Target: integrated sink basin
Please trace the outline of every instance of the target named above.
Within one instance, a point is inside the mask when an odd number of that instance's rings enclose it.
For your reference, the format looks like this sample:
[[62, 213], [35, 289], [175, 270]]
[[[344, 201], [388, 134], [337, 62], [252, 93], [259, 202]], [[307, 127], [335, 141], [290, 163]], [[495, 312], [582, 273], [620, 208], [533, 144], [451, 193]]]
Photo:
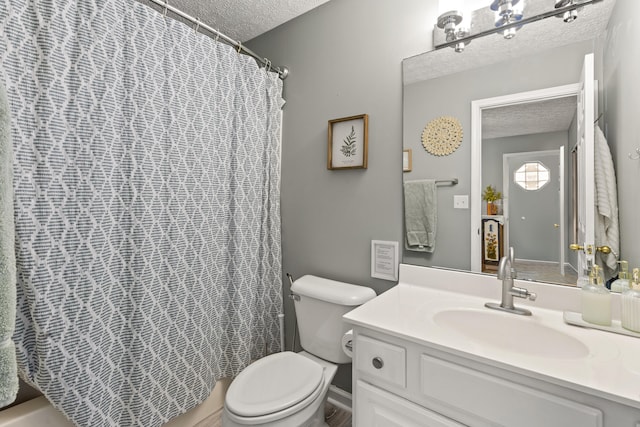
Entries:
[[577, 359], [586, 357], [589, 353], [588, 347], [579, 340], [556, 329], [536, 323], [533, 318], [524, 318], [508, 313], [471, 309], [451, 309], [438, 312], [433, 315], [434, 322], [439, 326], [456, 332], [475, 342], [510, 351], [533, 356], [561, 359]]

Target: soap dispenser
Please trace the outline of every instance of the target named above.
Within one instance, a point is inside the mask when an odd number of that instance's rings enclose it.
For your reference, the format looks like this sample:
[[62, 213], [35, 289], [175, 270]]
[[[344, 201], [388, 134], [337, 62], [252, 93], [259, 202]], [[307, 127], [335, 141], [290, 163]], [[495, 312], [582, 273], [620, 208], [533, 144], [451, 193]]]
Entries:
[[622, 307], [622, 327], [629, 330], [640, 333], [640, 269], [634, 267], [632, 274], [631, 288], [627, 289], [621, 296]]
[[620, 264], [619, 270], [618, 279], [617, 279], [611, 283], [611, 292], [617, 292], [622, 293], [629, 289], [630, 284], [628, 270], [628, 262], [623, 260], [618, 262], [619, 266]]
[[602, 270], [599, 265], [594, 265], [591, 270], [589, 276], [589, 283], [582, 287], [581, 295], [582, 309], [582, 319], [587, 322], [604, 326], [611, 326], [611, 295], [609, 290], [604, 285], [604, 276]]

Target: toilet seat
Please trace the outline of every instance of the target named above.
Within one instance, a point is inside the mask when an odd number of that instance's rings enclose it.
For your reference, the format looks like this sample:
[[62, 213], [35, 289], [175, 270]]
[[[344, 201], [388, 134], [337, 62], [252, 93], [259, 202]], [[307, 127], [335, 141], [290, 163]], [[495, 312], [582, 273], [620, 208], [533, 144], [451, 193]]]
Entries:
[[263, 358], [248, 366], [234, 381], [227, 392], [225, 405], [227, 410], [236, 417], [258, 419], [265, 421], [284, 417], [305, 407], [321, 393], [324, 385], [324, 378], [323, 367], [314, 361], [293, 352], [281, 352]]

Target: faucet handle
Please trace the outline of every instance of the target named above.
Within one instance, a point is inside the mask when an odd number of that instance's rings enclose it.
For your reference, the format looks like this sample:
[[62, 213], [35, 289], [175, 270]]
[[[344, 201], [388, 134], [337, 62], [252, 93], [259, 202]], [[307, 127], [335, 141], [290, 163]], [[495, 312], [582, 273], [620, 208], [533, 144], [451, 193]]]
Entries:
[[508, 255], [510, 263], [513, 265], [513, 264], [515, 261], [515, 254], [514, 247], [512, 246], [510, 247], [509, 248], [509, 255]]
[[537, 297], [537, 293], [531, 292], [524, 288], [516, 287], [512, 287], [509, 291], [510, 294], [516, 297], [523, 298], [527, 298], [532, 301], [535, 301]]

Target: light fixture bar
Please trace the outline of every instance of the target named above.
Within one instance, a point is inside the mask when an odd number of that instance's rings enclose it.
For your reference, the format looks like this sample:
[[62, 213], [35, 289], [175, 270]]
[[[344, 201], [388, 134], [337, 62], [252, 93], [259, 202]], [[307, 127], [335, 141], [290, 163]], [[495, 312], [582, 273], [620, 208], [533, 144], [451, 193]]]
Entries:
[[551, 17], [559, 16], [563, 16], [565, 12], [570, 12], [591, 4], [603, 1], [604, 0], [588, 0], [580, 1], [578, 0], [566, 6], [553, 9], [547, 12], [544, 12], [534, 16], [529, 17], [525, 17], [518, 21], [497, 27], [492, 27], [486, 30], [480, 31], [476, 33], [471, 33], [464, 37], [451, 41], [445, 41], [434, 46], [436, 50], [455, 46], [461, 43], [468, 44], [471, 40], [488, 35], [503, 32], [508, 29], [521, 26]]

